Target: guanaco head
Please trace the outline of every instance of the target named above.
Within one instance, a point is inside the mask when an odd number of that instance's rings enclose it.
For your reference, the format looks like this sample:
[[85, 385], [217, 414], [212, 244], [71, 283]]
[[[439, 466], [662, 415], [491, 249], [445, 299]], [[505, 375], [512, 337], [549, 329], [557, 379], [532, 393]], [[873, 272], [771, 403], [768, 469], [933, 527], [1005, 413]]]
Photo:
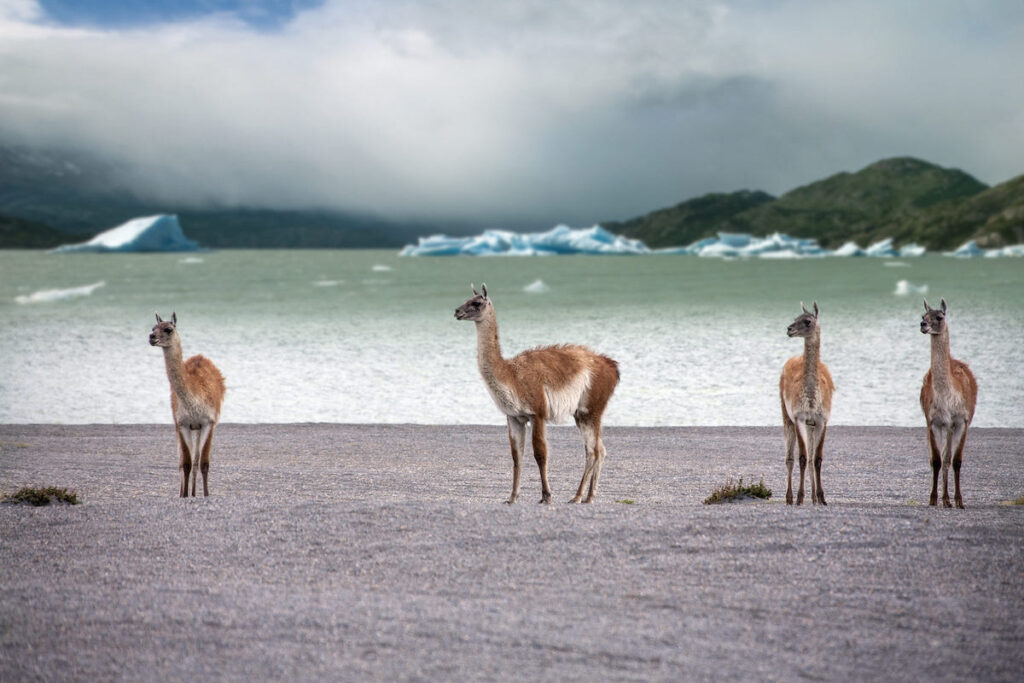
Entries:
[[810, 337], [818, 332], [818, 306], [816, 302], [813, 303], [813, 312], [809, 311], [801, 301], [801, 306], [802, 312], [787, 329], [787, 335], [790, 337]]
[[469, 299], [462, 305], [455, 310], [455, 318], [459, 320], [479, 321], [483, 319], [487, 312], [492, 309], [492, 305], [488, 295], [487, 289], [485, 284], [482, 285], [482, 293], [478, 293], [475, 287], [471, 283], [471, 288], [473, 292], [474, 296]]
[[929, 306], [926, 300], [924, 300], [925, 313], [922, 317], [920, 325], [921, 332], [925, 334], [939, 335], [946, 329], [947, 321], [946, 315], [947, 307], [946, 301], [942, 298], [939, 309], [934, 309]]
[[176, 333], [176, 313], [172, 313], [172, 319], [169, 321], [164, 321], [157, 312], [156, 317], [156, 322], [149, 336], [149, 342], [151, 346], [169, 347]]

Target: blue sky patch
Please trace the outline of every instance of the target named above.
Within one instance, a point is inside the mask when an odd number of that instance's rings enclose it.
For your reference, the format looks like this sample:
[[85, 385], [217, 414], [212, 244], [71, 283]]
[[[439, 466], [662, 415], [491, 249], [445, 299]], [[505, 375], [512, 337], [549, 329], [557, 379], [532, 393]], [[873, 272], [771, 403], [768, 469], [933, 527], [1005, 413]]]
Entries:
[[221, 14], [231, 15], [256, 28], [267, 30], [275, 29], [288, 22], [300, 11], [321, 5], [324, 0], [170, 0], [166, 2], [154, 2], [150, 0], [41, 0], [40, 4], [49, 20], [63, 25], [117, 28], [123, 28], [197, 19], [210, 15]]

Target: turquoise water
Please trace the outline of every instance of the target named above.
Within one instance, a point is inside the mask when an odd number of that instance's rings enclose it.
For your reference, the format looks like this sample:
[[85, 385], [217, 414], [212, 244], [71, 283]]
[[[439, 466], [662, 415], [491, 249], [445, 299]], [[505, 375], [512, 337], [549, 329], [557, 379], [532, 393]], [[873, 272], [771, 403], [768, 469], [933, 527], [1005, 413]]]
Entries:
[[[768, 425], [779, 423], [778, 376], [785, 359], [802, 351], [802, 342], [787, 338], [784, 330], [799, 311], [799, 301], [819, 301], [823, 333], [822, 358], [830, 367], [837, 386], [832, 423], [915, 426], [923, 423], [916, 397], [929, 361], [929, 340], [919, 332], [921, 294], [895, 295], [898, 281], [927, 286], [929, 302], [949, 301], [953, 355], [969, 362], [979, 380], [980, 394], [975, 425], [1024, 427], [1024, 259], [958, 260], [935, 255], [900, 261], [879, 259], [721, 260], [682, 256], [589, 256], [509, 258], [403, 258], [390, 251], [228, 251], [194, 254], [55, 255], [39, 252], [0, 251], [0, 423], [159, 423], [169, 420], [168, 388], [161, 353], [146, 342], [154, 311], [177, 312], [185, 354], [204, 353], [223, 370], [229, 389], [222, 419], [229, 422], [310, 422], [503, 423], [476, 371], [474, 325], [454, 320], [453, 310], [469, 296], [469, 282], [486, 282], [494, 301], [506, 356], [535, 345], [563, 342], [585, 343], [619, 360], [623, 377], [605, 421], [614, 425]], [[540, 279], [546, 292], [525, 291]]]

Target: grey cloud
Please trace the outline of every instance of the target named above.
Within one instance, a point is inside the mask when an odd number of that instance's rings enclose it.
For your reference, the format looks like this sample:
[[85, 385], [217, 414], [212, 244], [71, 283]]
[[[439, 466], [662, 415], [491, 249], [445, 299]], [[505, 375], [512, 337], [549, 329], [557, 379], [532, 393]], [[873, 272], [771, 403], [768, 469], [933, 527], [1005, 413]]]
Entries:
[[[470, 219], [486, 223], [582, 223], [630, 216], [705, 192], [752, 188], [777, 193], [839, 170], [851, 170], [884, 156], [911, 154], [965, 169], [992, 183], [1019, 172], [1024, 146], [1020, 120], [1024, 94], [1005, 83], [1007, 62], [1024, 63], [1024, 49], [1006, 22], [1022, 26], [1019, 12], [965, 29], [952, 4], [920, 3], [917, 15], [938, 7], [927, 25], [881, 3], [860, 6], [885, 26], [816, 3], [548, 2], [475, 3], [447, 0], [442, 2], [332, 3], [303, 13], [278, 32], [257, 32], [226, 19], [108, 32], [64, 29], [33, 21], [31, 4], [0, 20], [0, 141], [82, 149], [106, 157], [136, 192], [179, 203], [355, 209], [393, 216]], [[951, 49], [948, 32], [964, 40]]]

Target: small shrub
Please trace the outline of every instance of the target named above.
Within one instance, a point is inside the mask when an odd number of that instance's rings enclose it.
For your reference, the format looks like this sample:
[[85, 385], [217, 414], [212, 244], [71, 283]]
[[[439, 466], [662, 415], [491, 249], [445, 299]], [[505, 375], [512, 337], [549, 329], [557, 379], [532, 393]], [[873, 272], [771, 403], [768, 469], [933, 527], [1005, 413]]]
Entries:
[[1022, 496], [1012, 501], [1013, 506], [1014, 505], [1024, 505], [1024, 496]]
[[15, 504], [29, 504], [33, 506], [43, 506], [48, 505], [55, 501], [75, 505], [80, 503], [75, 492], [69, 492], [66, 488], [50, 487], [37, 488], [25, 487], [15, 493], [5, 497], [3, 501]]
[[631, 505], [635, 504], [635, 501], [631, 499], [620, 499], [622, 500], [618, 500], [615, 502], [622, 504]]
[[732, 502], [738, 499], [756, 498], [768, 500], [772, 494], [770, 489], [764, 485], [763, 476], [759, 483], [744, 486], [742, 476], [737, 483], [730, 478], [724, 484], [713, 491], [702, 503], [707, 504], [712, 504], [726, 502]]

